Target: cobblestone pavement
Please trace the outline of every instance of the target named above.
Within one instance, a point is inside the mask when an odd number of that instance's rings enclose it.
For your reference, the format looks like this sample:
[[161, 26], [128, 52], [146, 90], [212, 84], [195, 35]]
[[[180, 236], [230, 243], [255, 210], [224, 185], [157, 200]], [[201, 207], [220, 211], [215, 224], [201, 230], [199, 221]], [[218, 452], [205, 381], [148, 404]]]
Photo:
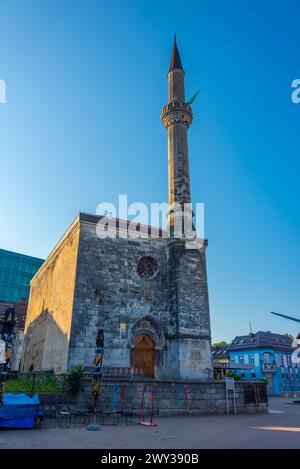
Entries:
[[115, 426], [105, 425], [100, 432], [87, 431], [85, 427], [65, 429], [45, 427], [39, 430], [0, 430], [0, 448], [49, 448], [53, 449], [66, 448], [108, 449], [119, 448], [209, 448], [300, 448], [300, 405], [292, 404], [292, 398], [272, 398], [270, 402], [270, 413], [259, 415], [201, 416], [177, 417], [161, 418], [156, 421], [157, 427], [145, 427], [138, 425], [126, 426], [123, 422]]

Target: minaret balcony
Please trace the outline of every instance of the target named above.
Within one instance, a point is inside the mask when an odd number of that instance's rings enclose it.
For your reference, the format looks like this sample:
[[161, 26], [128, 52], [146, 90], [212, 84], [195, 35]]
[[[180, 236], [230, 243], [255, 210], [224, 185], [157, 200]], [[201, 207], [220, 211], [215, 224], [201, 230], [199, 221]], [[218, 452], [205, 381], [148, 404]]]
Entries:
[[191, 124], [193, 117], [192, 111], [191, 107], [187, 104], [181, 101], [173, 101], [164, 106], [161, 115], [161, 119], [163, 124], [166, 129], [171, 125], [178, 123], [185, 125], [187, 128]]

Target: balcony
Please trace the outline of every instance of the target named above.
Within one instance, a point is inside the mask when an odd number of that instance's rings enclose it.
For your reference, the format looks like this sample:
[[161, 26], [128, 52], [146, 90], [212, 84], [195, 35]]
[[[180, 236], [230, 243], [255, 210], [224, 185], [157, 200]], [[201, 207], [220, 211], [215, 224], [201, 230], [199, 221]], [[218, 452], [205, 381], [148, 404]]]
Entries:
[[276, 364], [271, 364], [263, 363], [262, 366], [262, 372], [273, 373], [277, 372], [276, 371]]

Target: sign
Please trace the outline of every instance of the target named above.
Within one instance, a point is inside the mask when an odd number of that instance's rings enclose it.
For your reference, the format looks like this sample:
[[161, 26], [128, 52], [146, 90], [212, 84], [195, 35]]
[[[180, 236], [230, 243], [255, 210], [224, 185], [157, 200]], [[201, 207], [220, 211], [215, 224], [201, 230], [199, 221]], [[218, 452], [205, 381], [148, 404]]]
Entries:
[[235, 383], [234, 378], [230, 378], [226, 377], [225, 379], [226, 387], [226, 391], [231, 391], [229, 390], [234, 391], [235, 389]]

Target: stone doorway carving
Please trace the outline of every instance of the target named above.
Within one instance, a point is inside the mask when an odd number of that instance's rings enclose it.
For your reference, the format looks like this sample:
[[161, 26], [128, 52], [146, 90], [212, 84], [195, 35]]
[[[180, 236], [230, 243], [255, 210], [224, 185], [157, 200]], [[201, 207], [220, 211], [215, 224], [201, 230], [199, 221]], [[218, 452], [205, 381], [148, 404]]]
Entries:
[[154, 360], [155, 354], [154, 343], [151, 337], [145, 334], [141, 334], [136, 337], [134, 343], [133, 365], [135, 369], [143, 370], [143, 376], [148, 377], [154, 378]]

